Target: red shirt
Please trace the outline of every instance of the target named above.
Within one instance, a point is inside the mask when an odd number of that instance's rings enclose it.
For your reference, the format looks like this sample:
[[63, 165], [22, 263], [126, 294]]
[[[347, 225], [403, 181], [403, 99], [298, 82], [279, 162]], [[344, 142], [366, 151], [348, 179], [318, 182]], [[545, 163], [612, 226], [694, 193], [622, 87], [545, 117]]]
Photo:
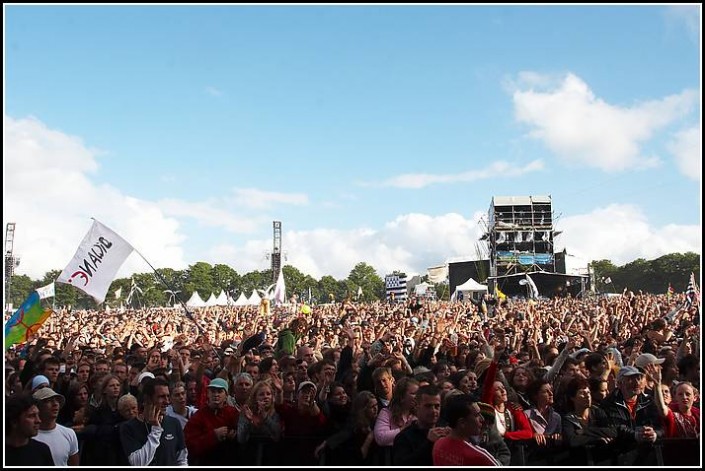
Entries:
[[457, 439], [450, 437], [444, 437], [436, 441], [433, 447], [433, 462], [434, 466], [500, 466], [500, 463], [488, 452], [482, 448], [471, 444], [463, 440]]

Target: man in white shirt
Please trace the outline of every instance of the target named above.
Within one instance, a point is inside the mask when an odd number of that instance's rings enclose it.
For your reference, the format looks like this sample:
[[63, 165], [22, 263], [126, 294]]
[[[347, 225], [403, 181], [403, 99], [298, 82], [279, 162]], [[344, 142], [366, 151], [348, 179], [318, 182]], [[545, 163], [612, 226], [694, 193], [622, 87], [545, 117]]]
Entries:
[[50, 449], [54, 462], [56, 466], [79, 466], [79, 453], [78, 440], [76, 434], [73, 429], [60, 425], [56, 423], [59, 412], [65, 403], [65, 398], [51, 389], [52, 388], [45, 387], [34, 392], [33, 397], [38, 401], [39, 415], [41, 422], [39, 432], [35, 439], [48, 445]]

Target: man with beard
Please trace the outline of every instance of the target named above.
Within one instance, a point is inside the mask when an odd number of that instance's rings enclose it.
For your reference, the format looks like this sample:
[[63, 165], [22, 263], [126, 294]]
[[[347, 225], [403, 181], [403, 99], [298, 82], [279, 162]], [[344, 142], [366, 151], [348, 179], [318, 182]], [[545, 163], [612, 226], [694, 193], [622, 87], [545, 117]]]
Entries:
[[166, 415], [166, 408], [170, 401], [168, 382], [162, 379], [148, 379], [144, 384], [141, 396], [141, 410], [138, 416], [120, 425], [120, 438], [124, 452], [131, 466], [187, 466], [187, 451], [181, 426], [177, 419]]
[[39, 431], [36, 440], [46, 444], [50, 448], [55, 466], [79, 466], [79, 448], [77, 436], [73, 429], [57, 424], [57, 419], [60, 409], [65, 405], [65, 397], [48, 388], [43, 388], [38, 390], [33, 394], [33, 398], [38, 401], [38, 406], [41, 423]]
[[187, 448], [194, 464], [211, 466], [216, 465], [231, 465], [237, 462], [233, 455], [237, 448], [235, 442], [239, 413], [236, 408], [227, 404], [228, 390], [228, 385], [226, 380], [222, 378], [216, 378], [207, 385], [207, 395], [208, 401], [206, 407], [200, 409], [189, 419], [184, 430]]
[[5, 404], [5, 466], [55, 466], [49, 446], [32, 438], [38, 434], [41, 421], [35, 399], [28, 394], [20, 394], [7, 397]]

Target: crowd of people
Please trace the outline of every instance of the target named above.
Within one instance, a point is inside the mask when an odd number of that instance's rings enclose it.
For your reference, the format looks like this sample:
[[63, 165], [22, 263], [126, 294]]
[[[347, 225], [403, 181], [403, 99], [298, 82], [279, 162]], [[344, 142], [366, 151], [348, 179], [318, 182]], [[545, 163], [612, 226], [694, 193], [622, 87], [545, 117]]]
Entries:
[[600, 464], [623, 465], [656, 464], [655, 444], [671, 438], [699, 440], [700, 334], [698, 306], [684, 307], [684, 297], [627, 292], [619, 298], [496, 300], [489, 296], [469, 302], [432, 301], [413, 297], [406, 302], [342, 303], [313, 306], [199, 308], [187, 314], [180, 308], [98, 311], [58, 310], [28, 343], [5, 350], [5, 465], [166, 465], [382, 466], [555, 464]]

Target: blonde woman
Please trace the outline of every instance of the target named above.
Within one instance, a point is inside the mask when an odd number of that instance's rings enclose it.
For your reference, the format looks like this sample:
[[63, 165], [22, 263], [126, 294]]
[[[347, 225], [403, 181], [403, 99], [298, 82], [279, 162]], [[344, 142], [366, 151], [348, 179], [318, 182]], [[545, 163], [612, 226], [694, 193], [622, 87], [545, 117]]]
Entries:
[[275, 389], [269, 379], [255, 383], [247, 403], [243, 406], [239, 416], [237, 438], [239, 443], [251, 445], [245, 447], [243, 455], [244, 463], [255, 465], [276, 464], [278, 456], [275, 452], [267, 453], [266, 449], [261, 455], [261, 459], [275, 462], [257, 462], [260, 460], [258, 450], [254, 442], [260, 443], [264, 442], [265, 447], [280, 440], [284, 424], [275, 408]]

